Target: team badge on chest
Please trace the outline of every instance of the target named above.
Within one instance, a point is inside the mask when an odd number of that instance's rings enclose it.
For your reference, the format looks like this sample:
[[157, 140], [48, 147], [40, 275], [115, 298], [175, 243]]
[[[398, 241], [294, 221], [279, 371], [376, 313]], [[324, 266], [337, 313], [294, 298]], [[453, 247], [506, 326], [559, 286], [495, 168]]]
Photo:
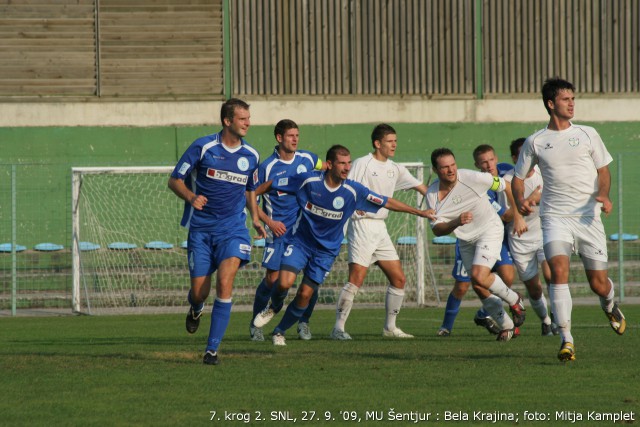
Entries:
[[341, 197], [337, 197], [334, 199], [332, 204], [335, 209], [341, 209], [344, 205], [344, 199]]
[[242, 157], [238, 159], [237, 164], [238, 168], [242, 171], [247, 171], [249, 168], [249, 162], [247, 158], [243, 157]]

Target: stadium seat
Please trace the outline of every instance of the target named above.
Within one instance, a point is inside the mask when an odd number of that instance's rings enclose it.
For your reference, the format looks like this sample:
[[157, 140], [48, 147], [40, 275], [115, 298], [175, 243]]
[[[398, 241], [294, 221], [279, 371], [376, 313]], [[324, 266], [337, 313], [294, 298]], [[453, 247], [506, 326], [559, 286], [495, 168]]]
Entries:
[[416, 245], [417, 243], [417, 238], [414, 236], [402, 236], [397, 239], [397, 244], [400, 245]]
[[136, 249], [137, 247], [138, 246], [132, 243], [122, 242], [113, 242], [108, 245], [108, 248], [114, 250], [127, 250]]
[[445, 245], [450, 244], [455, 244], [456, 240], [456, 238], [447, 235], [443, 236], [434, 237], [431, 241], [435, 244]]
[[[632, 234], [622, 233], [622, 240], [625, 241], [633, 241], [638, 240], [639, 236], [636, 234]], [[609, 239], [613, 241], [618, 241], [620, 236], [616, 233], [609, 236]]]
[[152, 241], [147, 243], [143, 246], [147, 249], [159, 250], [168, 249], [172, 249], [174, 245], [167, 242], [161, 241]]
[[92, 251], [97, 250], [101, 248], [100, 245], [90, 242], [81, 242], [80, 241], [79, 246], [80, 251]]
[[188, 241], [186, 240], [182, 242], [181, 241], [180, 247], [184, 249], [187, 249], [188, 247]]
[[41, 251], [49, 251], [47, 252], [54, 251], [58, 251], [63, 249], [65, 248], [61, 245], [56, 244], [52, 243], [39, 243], [41, 244], [37, 244], [34, 246], [34, 250]]
[[253, 241], [253, 246], [257, 248], [261, 248], [265, 247], [266, 242], [264, 238], [260, 238], [262, 239], [257, 239]]
[[344, 238], [343, 239], [341, 243], [343, 245], [347, 245], [348, 243], [348, 241], [346, 237]]
[[[2, 243], [4, 244], [0, 244], [0, 252], [12, 252], [12, 244], [10, 243]], [[16, 252], [20, 252], [26, 250], [26, 247], [21, 245], [16, 245], [15, 248]]]

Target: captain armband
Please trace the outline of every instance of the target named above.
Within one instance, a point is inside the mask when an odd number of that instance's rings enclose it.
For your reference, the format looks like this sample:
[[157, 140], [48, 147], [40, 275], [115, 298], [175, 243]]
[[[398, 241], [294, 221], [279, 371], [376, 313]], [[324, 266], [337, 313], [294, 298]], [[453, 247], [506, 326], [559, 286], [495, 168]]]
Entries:
[[493, 181], [490, 190], [499, 192], [503, 191], [506, 187], [506, 183], [505, 183], [504, 179], [503, 179], [499, 177], [493, 177]]

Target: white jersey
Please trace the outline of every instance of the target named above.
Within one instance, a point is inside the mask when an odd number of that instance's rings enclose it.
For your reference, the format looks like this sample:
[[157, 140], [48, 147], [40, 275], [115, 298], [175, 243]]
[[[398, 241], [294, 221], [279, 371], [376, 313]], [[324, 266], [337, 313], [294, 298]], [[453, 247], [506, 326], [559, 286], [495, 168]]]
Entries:
[[455, 220], [464, 212], [472, 212], [473, 220], [469, 223], [456, 228], [454, 232], [457, 238], [470, 242], [475, 241], [491, 228], [505, 229], [503, 223], [488, 199], [487, 190], [504, 191], [506, 185], [503, 178], [495, 177], [488, 173], [478, 172], [459, 168], [456, 184], [443, 200], [438, 200], [439, 180], [429, 186], [426, 196], [428, 207], [435, 210], [436, 220], [431, 222], [432, 228], [439, 223], [446, 223]]
[[[542, 241], [542, 231], [539, 213], [539, 206], [536, 205], [533, 209], [532, 213], [524, 217], [528, 231], [519, 236], [517, 234], [513, 234], [513, 221], [508, 224], [507, 225], [509, 239], [520, 241]], [[543, 184], [543, 179], [537, 164], [534, 168], [534, 173], [529, 177], [524, 180], [524, 197], [528, 198], [539, 186], [542, 190]], [[505, 181], [512, 182], [514, 175], [514, 171], [513, 170], [506, 173], [504, 176]]]
[[[389, 159], [384, 162], [375, 159], [371, 153], [367, 155], [359, 158], [353, 161], [351, 169], [348, 178], [362, 184], [374, 192], [391, 198], [396, 190], [407, 190], [418, 186], [423, 183], [417, 179], [403, 166]], [[354, 213], [351, 220], [366, 218], [385, 220], [388, 216], [389, 211], [385, 208], [381, 208], [377, 213], [367, 213], [363, 216]]]
[[540, 215], [571, 216], [599, 216], [601, 206], [595, 199], [598, 189], [598, 169], [608, 165], [613, 160], [596, 130], [591, 127], [571, 124], [570, 128], [560, 131], [555, 131], [545, 128], [528, 137], [521, 149], [521, 153], [516, 166], [515, 176], [523, 180], [534, 165], [539, 165], [545, 186], [541, 201]]

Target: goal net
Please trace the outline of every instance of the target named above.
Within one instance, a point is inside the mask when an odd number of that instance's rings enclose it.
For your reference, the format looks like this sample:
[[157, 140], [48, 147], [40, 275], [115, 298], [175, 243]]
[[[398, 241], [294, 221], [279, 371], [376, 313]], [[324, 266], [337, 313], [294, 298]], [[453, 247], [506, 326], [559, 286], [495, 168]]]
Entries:
[[[172, 307], [186, 307], [186, 296], [190, 285], [186, 252], [187, 231], [179, 225], [184, 203], [167, 188], [167, 181], [173, 167], [93, 167], [72, 169], [72, 212], [73, 312], [89, 314], [155, 312], [166, 311]], [[436, 284], [428, 255], [428, 247], [424, 220], [414, 216], [391, 212], [387, 222], [387, 227], [398, 249], [407, 279], [405, 301], [419, 305], [435, 305], [439, 303]], [[261, 263], [263, 252], [263, 241], [255, 240], [251, 261], [238, 271], [234, 286], [234, 305], [252, 305], [256, 288], [264, 274]], [[346, 243], [320, 291], [319, 304], [334, 304], [348, 276]], [[388, 281], [378, 268], [372, 267], [358, 297], [358, 302], [383, 304]], [[422, 202], [422, 196], [414, 191], [396, 192], [393, 197], [415, 207]], [[405, 164], [418, 179], [423, 180], [425, 167], [420, 163]]]

